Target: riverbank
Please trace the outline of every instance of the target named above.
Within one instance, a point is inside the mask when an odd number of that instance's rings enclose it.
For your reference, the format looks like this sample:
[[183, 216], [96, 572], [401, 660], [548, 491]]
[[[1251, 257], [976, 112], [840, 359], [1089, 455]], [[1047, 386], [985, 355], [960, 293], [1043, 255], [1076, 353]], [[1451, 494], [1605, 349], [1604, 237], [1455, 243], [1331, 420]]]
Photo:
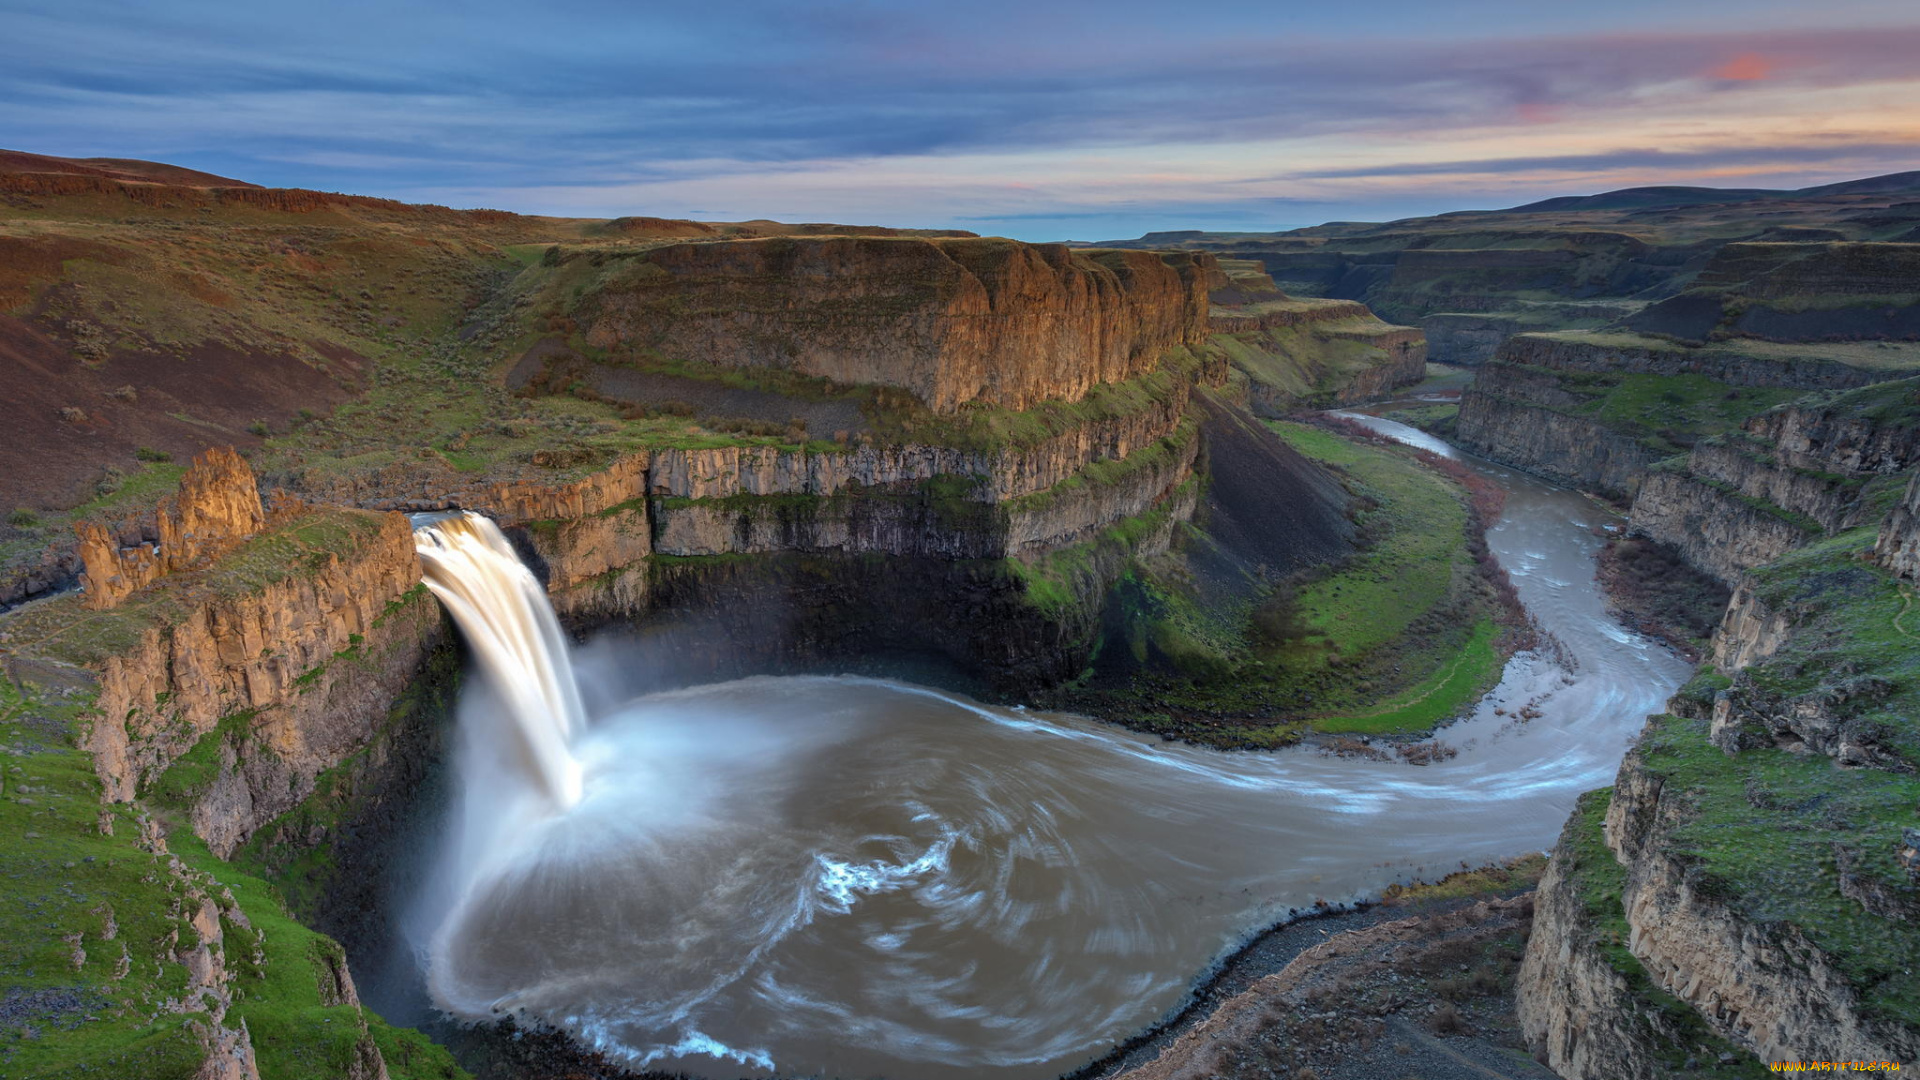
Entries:
[[1500, 507], [1499, 488], [1457, 463], [1335, 417], [1265, 423], [1289, 451], [1336, 476], [1351, 498], [1356, 550], [1346, 558], [1282, 573], [1228, 564], [1215, 537], [1219, 515], [1203, 513], [1167, 554], [1137, 561], [1109, 602], [1090, 678], [1042, 699], [1050, 706], [1078, 711], [1162, 736], [1229, 749], [1274, 748], [1317, 736], [1382, 737], [1411, 746], [1463, 712], [1497, 682], [1507, 658], [1533, 643], [1528, 621], [1483, 534]]
[[1072, 1074], [1066, 1080], [1155, 1080], [1192, 1075], [1272, 1075], [1290, 1078], [1307, 1072], [1324, 1080], [1405, 1075], [1410, 1069], [1426, 1080], [1484, 1080], [1488, 1061], [1509, 1064], [1513, 1077], [1551, 1077], [1544, 1069], [1526, 1070], [1510, 993], [1531, 916], [1531, 897], [1546, 857], [1532, 855], [1450, 875], [1435, 884], [1390, 889], [1380, 902], [1309, 913], [1260, 933], [1203, 980], [1181, 1013]]

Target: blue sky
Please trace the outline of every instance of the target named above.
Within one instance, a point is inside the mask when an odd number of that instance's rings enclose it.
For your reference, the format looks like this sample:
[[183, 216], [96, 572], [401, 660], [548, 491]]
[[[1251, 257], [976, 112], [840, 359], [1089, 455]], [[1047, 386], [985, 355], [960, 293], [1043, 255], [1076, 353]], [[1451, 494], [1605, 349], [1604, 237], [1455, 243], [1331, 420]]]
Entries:
[[0, 147], [63, 155], [149, 157], [254, 181], [540, 213], [846, 221], [964, 228], [1031, 239], [1127, 237], [1165, 228], [1264, 228], [1483, 207], [1650, 182], [1787, 187], [1920, 167], [1920, 9], [1908, 2], [1708, 0], [1570, 5], [1533, 2], [1213, 3], [680, 3], [240, 3], [0, 2], [11, 48], [0, 70]]

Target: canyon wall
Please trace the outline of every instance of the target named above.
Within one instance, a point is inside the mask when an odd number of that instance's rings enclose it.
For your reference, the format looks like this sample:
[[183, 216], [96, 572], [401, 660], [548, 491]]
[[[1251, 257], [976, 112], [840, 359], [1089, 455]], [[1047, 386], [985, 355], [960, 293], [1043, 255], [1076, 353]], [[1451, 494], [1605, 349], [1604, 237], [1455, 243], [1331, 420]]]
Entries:
[[1394, 389], [1420, 382], [1426, 372], [1427, 342], [1421, 329], [1384, 323], [1364, 305], [1348, 301], [1287, 299], [1214, 308], [1209, 322], [1214, 347], [1225, 354], [1248, 381], [1248, 404], [1257, 415], [1278, 417], [1301, 408], [1349, 405], [1386, 396]]
[[[1914, 455], [1911, 432], [1901, 423], [1876, 422], [1861, 399], [1846, 393], [1880, 394], [1872, 388], [1907, 373], [1897, 367], [1865, 367], [1817, 357], [1748, 356], [1733, 342], [1691, 349], [1626, 334], [1518, 334], [1505, 342], [1462, 397], [1457, 430], [1461, 445], [1485, 456], [1626, 501], [1634, 496], [1652, 465], [1692, 450], [1693, 463], [1676, 470], [1699, 482], [1661, 481], [1649, 503], [1646, 531], [1665, 539], [1683, 532], [1655, 523], [1656, 512], [1699, 521], [1728, 509], [1699, 484], [1785, 510], [1787, 524], [1829, 520], [1851, 503], [1850, 478], [1900, 467]], [[1832, 401], [1767, 412], [1763, 406], [1794, 391], [1831, 392]], [[1751, 546], [1755, 555], [1774, 550], [1764, 538]]]
[[1738, 487], [1681, 472], [1657, 470], [1645, 474], [1634, 495], [1629, 528], [1636, 534], [1650, 537], [1674, 547], [1689, 564], [1729, 585], [1738, 581], [1742, 570], [1767, 563], [1819, 535], [1818, 530], [1781, 513], [1778, 508], [1759, 497], [1743, 495]]
[[619, 252], [576, 256], [609, 262], [578, 309], [587, 342], [599, 348], [635, 350], [732, 367], [782, 369], [844, 383], [903, 387], [941, 413], [973, 401], [1021, 410], [1049, 398], [1075, 401], [1097, 384], [1121, 381], [1151, 371], [1168, 351], [1205, 341], [1208, 281], [1218, 273], [1212, 255], [1126, 251], [1073, 251], [1062, 245], [1028, 245], [1008, 240], [826, 237], [681, 244], [635, 254]]
[[290, 505], [268, 519], [247, 464], [228, 448], [203, 454], [156, 515], [159, 546], [118, 550], [98, 530], [82, 530], [89, 590], [43, 600], [13, 613], [3, 630], [7, 651], [85, 668], [96, 682], [95, 714], [86, 741], [109, 802], [133, 800], [197, 747], [205, 759], [175, 778], [186, 788], [194, 829], [219, 855], [228, 853], [258, 826], [302, 800], [319, 774], [359, 748], [407, 683], [439, 623], [439, 612], [422, 587], [409, 522], [399, 514]]
[[1862, 386], [1889, 378], [1891, 374], [1809, 355], [1781, 358], [1740, 353], [1736, 342], [1714, 347], [1690, 348], [1648, 338], [1609, 334], [1541, 334], [1517, 334], [1502, 345], [1497, 360], [1551, 370], [1612, 374], [1701, 375], [1732, 386], [1777, 387], [1805, 390], [1844, 389]]
[[1754, 415], [1739, 430], [1695, 444], [1684, 463], [1651, 471], [1639, 489], [1631, 513], [1631, 530], [1677, 547], [1690, 563], [1733, 586], [1745, 571], [1767, 563], [1813, 540], [1867, 523], [1885, 511], [1863, 496], [1870, 481], [1890, 477], [1920, 462], [1920, 430], [1906, 404], [1920, 388], [1920, 380], [1908, 379], [1880, 383], [1838, 394], [1817, 395]]
[[[1806, 342], [1920, 338], [1920, 294], [1913, 283], [1920, 278], [1920, 248], [1911, 243], [1748, 243], [1731, 243], [1720, 248], [1683, 293], [1651, 306], [1627, 321], [1637, 328], [1697, 341], [1732, 335], [1774, 340]], [[1841, 241], [1837, 233], [1826, 239]]]
[[1920, 580], [1920, 473], [1907, 486], [1901, 500], [1884, 522], [1876, 544], [1876, 555], [1881, 564], [1894, 573], [1909, 580]]
[[1481, 369], [1474, 385], [1461, 398], [1457, 429], [1460, 445], [1472, 452], [1571, 485], [1621, 498], [1629, 498], [1657, 457], [1657, 452], [1594, 419], [1570, 415], [1553, 407], [1560, 403], [1550, 382], [1525, 369], [1489, 364]]
[[1138, 450], [1120, 468], [1101, 471], [1125, 474], [1061, 482], [1059, 488], [1002, 503], [913, 493], [828, 496], [661, 498], [650, 502], [655, 524], [654, 551], [681, 557], [778, 551], [835, 551], [973, 559], [1013, 557], [1074, 543], [1117, 521], [1144, 513], [1190, 478], [1200, 442], [1190, 426]]
[[[344, 550], [311, 556], [290, 547], [298, 572], [234, 594], [183, 598], [184, 616], [147, 627], [133, 648], [110, 655], [99, 667], [99, 712], [88, 741], [110, 799], [129, 800], [215, 729], [226, 725], [210, 779], [195, 806], [193, 826], [217, 853], [226, 854], [260, 824], [304, 799], [317, 775], [359, 747], [405, 686], [440, 618], [434, 602], [421, 590], [410, 525], [399, 515], [330, 510], [323, 515], [356, 536]], [[310, 518], [291, 524], [293, 531], [322, 524]]]
[[[1675, 542], [1736, 585], [1713, 641], [1711, 663], [1650, 721], [1609, 791], [1589, 795], [1567, 829], [1545, 878], [1519, 987], [1522, 1028], [1567, 1080], [1671, 1076], [1684, 1058], [1752, 1071], [1742, 1060], [1905, 1061], [1920, 1053], [1920, 1026], [1909, 1003], [1920, 947], [1911, 925], [1920, 920], [1919, 835], [1910, 825], [1916, 763], [1910, 720], [1915, 701], [1910, 587], [1902, 581], [1918, 482], [1900, 476], [1911, 418], [1896, 408], [1908, 389], [1891, 383], [1877, 396], [1861, 391], [1774, 410], [1747, 424], [1745, 449], [1698, 447], [1692, 459], [1702, 478], [1656, 470], [1642, 487], [1634, 518], [1662, 522]], [[1785, 513], [1775, 498], [1808, 515], [1806, 535], [1770, 555], [1748, 546]], [[1769, 454], [1743, 486], [1738, 471], [1764, 433]], [[1832, 486], [1847, 477], [1811, 467], [1868, 469], [1868, 483]], [[1672, 514], [1657, 505], [1674, 498], [1700, 500], [1693, 512]], [[1899, 480], [1891, 509], [1882, 493]]]
[[1532, 929], [1516, 983], [1516, 1012], [1524, 1035], [1538, 1047], [1547, 1064], [1565, 1080], [1650, 1080], [1673, 1075], [1673, 1067], [1697, 1052], [1687, 1016], [1646, 1005], [1647, 976], [1637, 962], [1619, 958], [1617, 880], [1619, 873], [1611, 852], [1598, 841], [1597, 819], [1607, 805], [1608, 790], [1582, 796], [1536, 889]]

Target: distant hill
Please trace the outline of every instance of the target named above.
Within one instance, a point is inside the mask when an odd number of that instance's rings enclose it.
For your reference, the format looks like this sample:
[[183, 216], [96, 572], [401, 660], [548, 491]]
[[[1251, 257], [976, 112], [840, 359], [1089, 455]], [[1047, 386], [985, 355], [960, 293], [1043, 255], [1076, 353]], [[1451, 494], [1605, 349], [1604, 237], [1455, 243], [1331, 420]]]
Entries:
[[253, 188], [260, 185], [177, 166], [135, 159], [103, 158], [66, 158], [0, 149], [0, 174], [39, 174], [92, 176], [132, 183], [150, 183], [187, 187], [230, 187]]
[[1911, 171], [1802, 189], [1752, 189], [1670, 186], [1636, 187], [1586, 196], [1567, 196], [1547, 199], [1494, 213], [1537, 213], [1588, 210], [1627, 210], [1684, 207], [1747, 202], [1820, 198], [1832, 196], [1920, 192], [1920, 171]]

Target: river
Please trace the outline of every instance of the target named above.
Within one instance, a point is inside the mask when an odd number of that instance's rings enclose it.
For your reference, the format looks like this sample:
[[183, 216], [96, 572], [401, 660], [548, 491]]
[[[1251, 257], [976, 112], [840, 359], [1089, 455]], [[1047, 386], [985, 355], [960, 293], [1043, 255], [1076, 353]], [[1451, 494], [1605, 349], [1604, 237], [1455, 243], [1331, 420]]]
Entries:
[[[574, 745], [583, 775], [580, 800], [557, 813], [504, 815], [512, 794], [468, 778], [468, 852], [477, 828], [485, 863], [427, 902], [435, 930], [422, 944], [436, 1002], [473, 1019], [521, 1010], [626, 1063], [711, 1077], [770, 1074], [1038, 1080], [1075, 1068], [1180, 1007], [1197, 976], [1252, 933], [1302, 908], [1375, 896], [1388, 885], [1551, 846], [1578, 793], [1610, 783], [1629, 741], [1690, 671], [1677, 657], [1608, 618], [1591, 559], [1609, 515], [1578, 494], [1469, 458], [1508, 492], [1504, 512], [1487, 537], [1527, 608], [1560, 649], [1512, 658], [1496, 691], [1440, 736], [1458, 755], [1425, 767], [1333, 756], [1311, 748], [1235, 754], [1162, 741], [1073, 716], [1002, 708], [903, 683], [849, 677], [763, 677], [658, 694], [600, 711]], [[1354, 417], [1396, 438], [1453, 456], [1446, 445], [1388, 420]], [[483, 692], [462, 707], [481, 714], [492, 707]]]

